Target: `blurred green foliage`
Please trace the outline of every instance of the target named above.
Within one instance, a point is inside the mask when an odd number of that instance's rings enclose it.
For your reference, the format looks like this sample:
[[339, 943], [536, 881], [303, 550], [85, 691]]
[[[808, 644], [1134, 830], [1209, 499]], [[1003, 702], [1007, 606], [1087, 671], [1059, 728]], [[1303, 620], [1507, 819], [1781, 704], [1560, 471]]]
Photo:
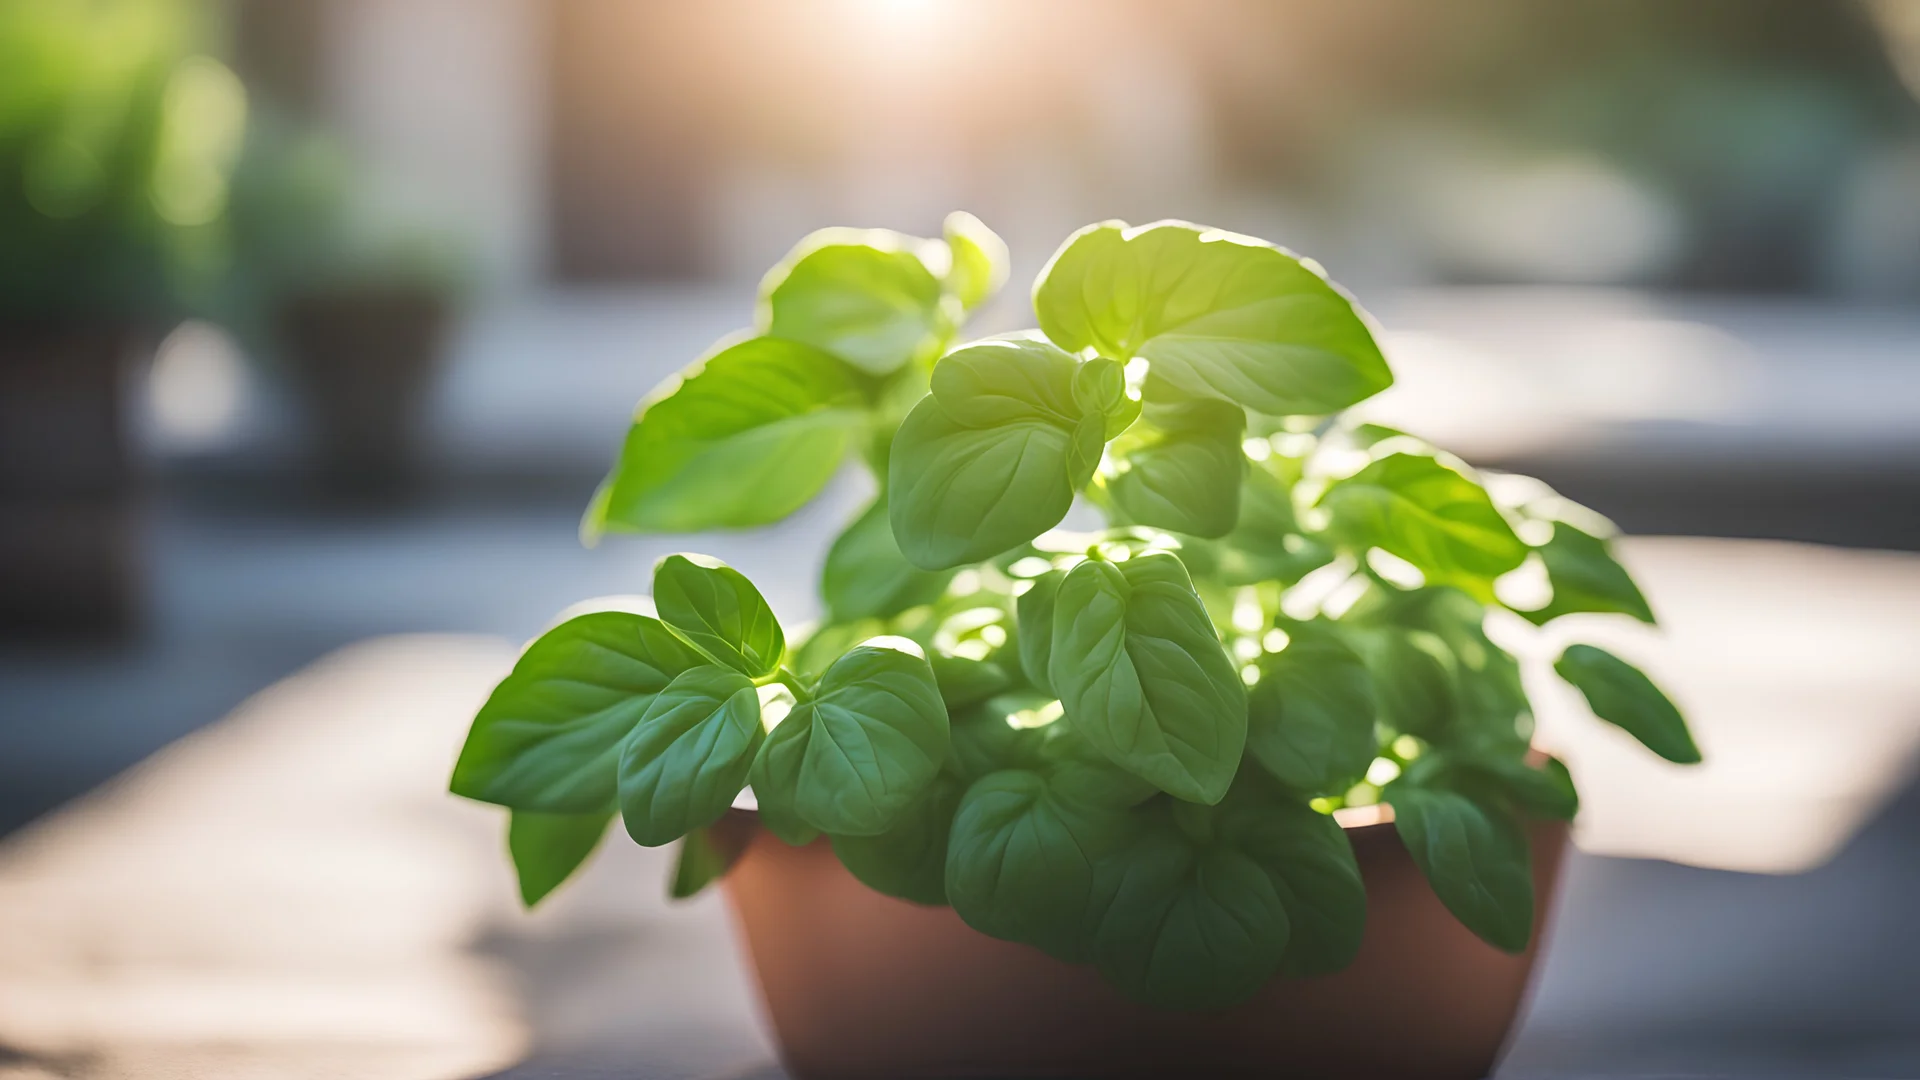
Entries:
[[226, 226], [231, 176], [246, 131], [247, 95], [232, 71], [205, 52], [215, 26], [204, 5], [183, 0], [0, 0], [0, 237], [0, 320], [12, 322], [157, 319], [211, 300], [229, 263], [231, 239]]

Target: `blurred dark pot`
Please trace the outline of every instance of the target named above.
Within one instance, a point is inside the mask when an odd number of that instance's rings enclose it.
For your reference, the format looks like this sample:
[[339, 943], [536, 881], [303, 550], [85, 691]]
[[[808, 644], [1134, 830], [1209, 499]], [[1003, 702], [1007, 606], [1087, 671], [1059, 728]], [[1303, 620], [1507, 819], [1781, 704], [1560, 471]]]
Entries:
[[278, 328], [290, 380], [307, 420], [322, 477], [337, 487], [353, 492], [384, 493], [400, 488], [413, 476], [418, 433], [425, 403], [439, 369], [452, 307], [444, 294], [427, 288], [366, 288], [307, 293], [289, 299], [278, 313]]
[[126, 430], [127, 386], [141, 334], [118, 324], [0, 324], [0, 637], [118, 637], [137, 623], [140, 586], [136, 474]]
[[[919, 906], [868, 890], [841, 866], [826, 841], [795, 849], [756, 829], [725, 883], [788, 1068], [796, 1078], [1256, 1076], [1476, 1080], [1489, 1074], [1522, 1004], [1541, 930], [1522, 956], [1504, 954], [1473, 936], [1441, 905], [1388, 823], [1349, 829], [1368, 892], [1368, 923], [1362, 950], [1352, 966], [1334, 976], [1274, 981], [1241, 1006], [1213, 1015], [1154, 1010], [1121, 997], [1092, 971], [974, 931], [949, 909]], [[1535, 826], [1533, 848], [1538, 907], [1548, 911], [1565, 845], [1565, 825]]]

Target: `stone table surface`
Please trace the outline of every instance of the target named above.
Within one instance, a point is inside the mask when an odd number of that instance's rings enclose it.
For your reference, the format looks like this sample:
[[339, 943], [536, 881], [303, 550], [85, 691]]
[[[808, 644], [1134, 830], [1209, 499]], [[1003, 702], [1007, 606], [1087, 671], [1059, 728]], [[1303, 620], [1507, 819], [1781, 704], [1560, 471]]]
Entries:
[[[0, 1080], [133, 1077], [351, 1077], [402, 1080], [496, 1076], [719, 1079], [779, 1076], [748, 972], [718, 895], [670, 905], [662, 896], [666, 856], [613, 838], [579, 878], [533, 914], [518, 911], [503, 847], [503, 813], [444, 795], [444, 780], [469, 715], [512, 661], [516, 646], [494, 635], [408, 635], [371, 638], [330, 654], [91, 794], [0, 843]], [[1920, 557], [1757, 542], [1641, 539], [1624, 549], [1665, 623], [1663, 635], [1611, 628], [1608, 641], [1646, 664], [1690, 710], [1710, 764], [1690, 774], [1647, 760], [1560, 695], [1542, 694], [1542, 733], [1574, 758], [1587, 806], [1533, 1005], [1501, 1074], [1506, 1077], [1729, 1076], [1913, 1077], [1920, 1073], [1920, 799], [1908, 784], [1920, 721]]]

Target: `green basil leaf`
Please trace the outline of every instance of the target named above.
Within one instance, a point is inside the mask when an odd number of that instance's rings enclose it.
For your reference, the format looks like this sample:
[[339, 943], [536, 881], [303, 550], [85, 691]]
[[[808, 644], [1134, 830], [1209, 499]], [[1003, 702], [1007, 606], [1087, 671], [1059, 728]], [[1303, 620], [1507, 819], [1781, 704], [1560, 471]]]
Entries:
[[1101, 974], [1128, 996], [1156, 1007], [1213, 1011], [1241, 1002], [1275, 975], [1290, 940], [1290, 919], [1273, 877], [1250, 856], [1230, 844], [1197, 845], [1170, 824], [1144, 829], [1124, 850], [1099, 862], [1091, 907], [1095, 921], [1093, 953]]
[[1246, 739], [1246, 698], [1236, 667], [1224, 651], [1185, 570], [1176, 557], [1161, 553], [1139, 556], [1119, 564], [1091, 560], [1076, 567], [1063, 580], [1057, 596], [1048, 675], [1075, 729], [1116, 765], [1187, 801], [1215, 803], [1224, 795], [1240, 763]]
[[860, 881], [878, 892], [924, 905], [946, 905], [945, 874], [950, 829], [965, 785], [957, 778], [943, 773], [932, 781], [916, 801], [905, 808], [887, 831], [874, 836], [833, 836], [831, 845], [845, 867]]
[[1396, 829], [1408, 850], [1446, 907], [1467, 927], [1488, 943], [1513, 954], [1523, 951], [1530, 941], [1533, 923], [1533, 886], [1527, 837], [1519, 823], [1506, 812], [1446, 789], [1419, 787], [1399, 781], [1387, 786], [1382, 798], [1394, 808]]
[[1112, 448], [1120, 470], [1105, 485], [1124, 520], [1141, 525], [1166, 529], [1203, 538], [1220, 538], [1233, 530], [1240, 516], [1240, 500], [1247, 463], [1241, 447], [1246, 415], [1240, 408], [1219, 402], [1199, 401], [1176, 408], [1148, 407], [1149, 426], [1134, 428]]
[[1331, 513], [1331, 533], [1359, 552], [1377, 546], [1418, 567], [1432, 584], [1488, 581], [1517, 567], [1525, 560], [1527, 549], [1480, 485], [1431, 457], [1398, 452], [1373, 462], [1356, 475], [1331, 484], [1319, 503]]
[[1330, 815], [1321, 814], [1263, 783], [1238, 784], [1223, 807], [1218, 829], [1224, 839], [1249, 856], [1269, 875], [1286, 911], [1290, 928], [1288, 945], [1280, 967], [1281, 974], [1298, 977], [1328, 974], [1346, 968], [1358, 953], [1364, 935], [1367, 897], [1359, 868], [1347, 834]]
[[731, 857], [716, 844], [706, 828], [699, 828], [690, 832], [681, 840], [676, 859], [675, 868], [669, 886], [669, 898], [676, 900], [688, 899], [698, 894], [728, 871], [737, 855]]
[[622, 612], [599, 612], [569, 620], [535, 640], [478, 712], [454, 770], [450, 788], [457, 795], [539, 813], [584, 814], [611, 811], [616, 797], [616, 765], [620, 745], [641, 718], [654, 696], [682, 672], [706, 661], [656, 619]]
[[931, 395], [910, 411], [895, 437], [889, 469], [889, 518], [900, 550], [909, 562], [925, 570], [942, 570], [985, 559], [1031, 539], [1062, 521], [1075, 494], [1068, 457], [1073, 432], [1048, 422], [1032, 421], [980, 428], [965, 426], [948, 417]]
[[934, 652], [928, 657], [942, 696], [950, 712], [979, 703], [1010, 688], [1013, 682], [1012, 678], [999, 662], [992, 660], [980, 660]]
[[1649, 624], [1656, 622], [1647, 602], [1629, 574], [1613, 557], [1608, 542], [1564, 521], [1554, 523], [1553, 537], [1539, 549], [1553, 591], [1551, 601], [1541, 609], [1519, 612], [1537, 626], [1565, 614], [1589, 612], [1626, 614]]
[[642, 846], [662, 846], [722, 817], [746, 783], [748, 772], [764, 736], [756, 687], [747, 677], [729, 669], [705, 665], [682, 673], [657, 695], [620, 750], [618, 786], [622, 815], [629, 835]]
[[1456, 743], [1487, 743], [1517, 755], [1524, 751], [1532, 713], [1515, 659], [1490, 641], [1483, 629], [1486, 608], [1466, 594], [1452, 587], [1431, 587], [1408, 591], [1373, 589], [1346, 617], [1357, 623], [1395, 627], [1413, 632], [1415, 644], [1439, 659], [1449, 675], [1451, 711], [1444, 723], [1402, 729]]
[[1439, 637], [1429, 631], [1392, 629], [1365, 630], [1355, 627], [1345, 635], [1365, 659], [1373, 679], [1379, 718], [1393, 730], [1432, 738], [1446, 731], [1458, 711], [1452, 657]]
[[776, 815], [788, 812], [813, 828], [832, 835], [876, 835], [886, 832], [940, 770], [949, 748], [949, 722], [933, 673], [925, 659], [892, 649], [872, 645], [853, 648], [826, 670], [812, 699], [800, 703], [772, 730], [752, 766], [752, 785], [763, 809], [771, 805]]
[[1375, 719], [1377, 711], [1373, 680], [1362, 658], [1327, 624], [1286, 622], [1283, 627], [1290, 639], [1285, 649], [1262, 659], [1260, 680], [1249, 695], [1247, 750], [1270, 774], [1295, 792], [1311, 795], [1343, 792], [1361, 779], [1375, 756]]
[[941, 284], [914, 250], [924, 242], [882, 230], [827, 229], [807, 237], [761, 284], [761, 330], [770, 336], [813, 345], [870, 374], [884, 376], [914, 361], [924, 361], [937, 354], [948, 328], [941, 306]]
[[1010, 254], [1004, 241], [976, 217], [963, 211], [956, 211], [946, 217], [943, 232], [953, 259], [944, 284], [956, 297], [964, 310], [972, 310], [996, 292], [1005, 282], [1009, 272]]
[[581, 527], [589, 538], [603, 531], [680, 532], [758, 526], [778, 521], [812, 499], [833, 475], [866, 428], [865, 405], [849, 370], [833, 357], [803, 344], [764, 337], [739, 342], [701, 361], [643, 401], [617, 460]]
[[1050, 695], [1039, 691], [1025, 690], [998, 695], [962, 712], [952, 712], [951, 743], [947, 771], [968, 783], [1001, 769], [1035, 767], [1039, 761], [1037, 751], [1046, 734], [1044, 729], [1014, 727], [1009, 719], [1017, 714], [1040, 709], [1054, 699]]
[[1148, 359], [1154, 375], [1188, 396], [1213, 397], [1271, 415], [1335, 413], [1388, 387], [1392, 375], [1362, 316], [1349, 298], [1290, 253], [1251, 239], [1176, 221], [1135, 228], [1109, 221], [1082, 230], [1071, 237], [1043, 271], [1034, 291], [1034, 308], [1046, 336], [1070, 352], [1092, 347], [1101, 355], [1122, 362], [1137, 356]]
[[785, 651], [784, 633], [770, 608], [753, 584], [736, 570], [708, 557], [674, 554], [657, 562], [653, 582], [653, 597], [661, 618], [691, 643], [718, 661], [753, 678], [774, 673]]
[[1305, 536], [1296, 518], [1289, 484], [1258, 463], [1247, 468], [1242, 483], [1237, 521], [1231, 532], [1217, 540], [1182, 537], [1181, 556], [1195, 575], [1232, 587], [1275, 581], [1288, 586], [1333, 559], [1333, 552], [1320, 540]]
[[587, 859], [598, 845], [612, 816], [610, 812], [579, 814], [546, 814], [515, 810], [509, 818], [508, 845], [524, 906], [531, 908], [562, 883]]
[[1618, 726], [1662, 758], [1680, 764], [1694, 764], [1703, 760], [1682, 716], [1666, 695], [1640, 670], [1608, 652], [1592, 645], [1578, 644], [1569, 646], [1553, 667], [1560, 676], [1582, 692], [1596, 716]]
[[1010, 769], [989, 774], [967, 788], [953, 820], [945, 873], [945, 892], [955, 911], [973, 928], [995, 937], [1032, 945], [1068, 962], [1084, 962], [1090, 955], [1088, 912], [1097, 860], [1122, 844], [1135, 825], [1135, 816], [1123, 807], [1079, 798], [1058, 791], [1043, 771]]
[[1464, 775], [1463, 784], [1476, 785], [1490, 797], [1503, 801], [1522, 813], [1533, 817], [1557, 820], [1572, 820], [1577, 813], [1579, 804], [1576, 790], [1566, 766], [1557, 759], [1549, 757], [1543, 766], [1536, 768], [1517, 755], [1505, 754], [1477, 756], [1463, 759], [1456, 766]]
[[1028, 337], [1008, 336], [988, 339], [957, 349], [941, 359], [932, 372], [929, 390], [949, 418], [968, 427], [990, 427], [1036, 421], [1071, 429], [1083, 415], [1074, 393], [1078, 361], [1049, 342]]
[[1143, 403], [1127, 394], [1124, 369], [1118, 362], [1102, 357], [1096, 357], [1080, 365], [1074, 376], [1072, 393], [1083, 415], [1096, 415], [1103, 418], [1103, 439], [1112, 439], [1126, 430], [1141, 414]]
[[1054, 615], [1059, 588], [1066, 576], [1065, 571], [1053, 570], [1033, 580], [1032, 587], [1016, 599], [1016, 622], [1019, 654], [1022, 671], [1034, 686], [1051, 694], [1048, 672], [1052, 647]]
[[952, 578], [953, 571], [932, 572], [919, 569], [905, 559], [896, 543], [883, 494], [844, 530], [829, 549], [822, 572], [821, 592], [833, 622], [841, 623], [870, 618], [886, 618], [937, 599]]

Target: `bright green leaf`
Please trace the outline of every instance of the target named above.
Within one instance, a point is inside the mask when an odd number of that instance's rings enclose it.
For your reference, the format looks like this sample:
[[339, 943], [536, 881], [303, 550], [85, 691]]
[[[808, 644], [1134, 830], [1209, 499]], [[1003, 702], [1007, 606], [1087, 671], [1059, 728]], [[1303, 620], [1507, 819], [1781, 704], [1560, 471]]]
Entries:
[[1120, 435], [1138, 418], [1142, 410], [1141, 401], [1127, 394], [1125, 371], [1118, 362], [1102, 357], [1096, 357], [1081, 364], [1074, 375], [1073, 390], [1075, 401], [1084, 415], [1097, 415], [1103, 417], [1103, 438], [1110, 439]]
[[729, 669], [705, 665], [682, 673], [657, 695], [620, 750], [618, 786], [622, 815], [629, 835], [642, 846], [662, 846], [721, 818], [746, 783], [748, 772], [764, 734], [756, 688], [747, 677]]
[[884, 647], [862, 645], [851, 650], [826, 670], [813, 697], [798, 704], [769, 734], [752, 766], [752, 785], [760, 804], [831, 835], [876, 835], [886, 832], [940, 770], [949, 749], [949, 722], [933, 672], [924, 658]]
[[1596, 716], [1623, 729], [1659, 756], [1679, 764], [1694, 764], [1703, 760], [1682, 716], [1667, 696], [1640, 670], [1608, 652], [1592, 645], [1577, 644], [1569, 646], [1554, 665], [1555, 672], [1582, 692]]
[[1507, 952], [1518, 953], [1526, 948], [1532, 936], [1534, 897], [1528, 839], [1518, 821], [1504, 811], [1477, 802], [1458, 792], [1397, 782], [1388, 786], [1382, 797], [1393, 806], [1398, 834], [1441, 900], [1459, 920], [1482, 939]]
[[1271, 415], [1335, 413], [1386, 388], [1393, 380], [1383, 357], [1354, 302], [1291, 254], [1256, 240], [1174, 221], [1134, 228], [1109, 221], [1074, 233], [1043, 271], [1034, 293], [1034, 309], [1047, 336], [1070, 352], [1092, 347], [1101, 355], [1122, 362], [1137, 356], [1148, 359], [1154, 375], [1188, 396], [1217, 398]]
[[1006, 243], [974, 215], [956, 210], [946, 218], [943, 231], [953, 259], [944, 285], [958, 298], [963, 309], [972, 311], [1004, 284], [1009, 272], [1010, 255]]
[[1613, 557], [1608, 542], [1564, 521], [1555, 523], [1552, 539], [1539, 549], [1552, 589], [1552, 598], [1544, 608], [1519, 613], [1538, 625], [1564, 614], [1585, 612], [1626, 614], [1649, 624], [1656, 622], [1647, 602], [1629, 574]]
[[531, 908], [562, 883], [587, 859], [598, 845], [612, 816], [610, 812], [579, 814], [546, 814], [515, 810], [511, 814], [508, 835], [508, 847], [516, 872], [523, 904]]
[[683, 637], [716, 660], [753, 678], [774, 673], [785, 651], [784, 633], [773, 613], [755, 586], [742, 574], [713, 559], [675, 554], [658, 561], [653, 578], [653, 597], [661, 618]]
[[931, 395], [909, 413], [896, 435], [890, 462], [890, 523], [902, 553], [911, 564], [930, 570], [942, 570], [985, 559], [1031, 539], [1057, 524], [1070, 508], [1075, 491], [1070, 474], [1069, 449], [1073, 432], [1050, 423], [1034, 421], [981, 428], [966, 427], [950, 419]]
[[1333, 559], [1333, 552], [1320, 540], [1305, 536], [1296, 518], [1290, 487], [1266, 467], [1257, 463], [1248, 467], [1242, 482], [1237, 523], [1231, 532], [1217, 540], [1183, 537], [1181, 556], [1196, 576], [1230, 587], [1274, 581], [1288, 586]]
[[677, 674], [707, 662], [656, 619], [622, 612], [599, 612], [569, 620], [535, 640], [478, 712], [454, 770], [450, 789], [457, 795], [541, 813], [581, 814], [607, 812], [615, 805], [617, 760], [620, 746], [654, 698]]
[[1178, 558], [1162, 553], [1139, 556], [1119, 564], [1091, 560], [1074, 568], [1062, 583], [1057, 596], [1048, 675], [1075, 729], [1114, 763], [1181, 799], [1214, 804], [1224, 795], [1238, 767], [1246, 739], [1247, 712], [1244, 688]]
[[919, 569], [905, 559], [897, 545], [889, 519], [885, 496], [881, 496], [844, 530], [829, 549], [822, 572], [821, 591], [832, 621], [841, 623], [870, 618], [886, 618], [938, 598], [952, 577], [952, 571], [931, 572]]
[[1222, 402], [1198, 401], [1176, 407], [1148, 406], [1148, 425], [1137, 426], [1114, 444], [1113, 451], [1120, 471], [1105, 482], [1108, 491], [1125, 521], [1204, 538], [1221, 538], [1233, 530], [1240, 516], [1240, 500], [1247, 463], [1241, 447], [1245, 418], [1243, 410]]
[[1375, 719], [1377, 708], [1372, 677], [1360, 656], [1328, 625], [1288, 622], [1284, 628], [1290, 639], [1285, 649], [1262, 659], [1260, 680], [1249, 696], [1247, 749], [1273, 776], [1295, 792], [1310, 795], [1343, 793], [1363, 776], [1375, 755]]
[[1397, 452], [1372, 463], [1359, 473], [1330, 485], [1319, 504], [1331, 513], [1331, 533], [1358, 552], [1377, 546], [1415, 565], [1433, 584], [1487, 581], [1520, 566], [1528, 552], [1480, 485], [1432, 457]]
[[965, 785], [956, 777], [942, 773], [931, 782], [916, 801], [906, 807], [888, 830], [876, 836], [834, 836], [831, 843], [842, 863], [859, 880], [876, 891], [924, 905], [946, 905], [945, 872], [951, 826]]
[[733, 345], [700, 362], [643, 401], [614, 467], [582, 526], [589, 538], [602, 531], [677, 532], [758, 526], [780, 520], [813, 498], [832, 476], [865, 429], [864, 403], [849, 370], [833, 357], [803, 344], [771, 338], [754, 338]]
[[827, 229], [808, 237], [762, 281], [760, 327], [769, 336], [813, 345], [872, 375], [886, 375], [912, 362], [935, 356], [948, 329], [942, 312], [940, 283], [915, 251], [922, 241], [882, 230]]

